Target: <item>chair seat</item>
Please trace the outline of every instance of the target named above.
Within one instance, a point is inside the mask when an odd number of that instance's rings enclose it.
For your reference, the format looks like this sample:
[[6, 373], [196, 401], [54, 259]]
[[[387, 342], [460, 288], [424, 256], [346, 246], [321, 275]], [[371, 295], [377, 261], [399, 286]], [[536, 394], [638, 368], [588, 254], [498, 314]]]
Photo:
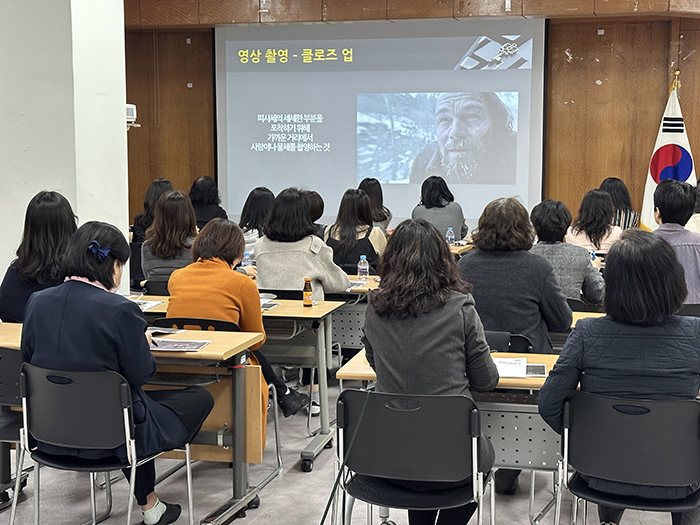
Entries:
[[392, 508], [416, 510], [431, 510], [452, 508], [462, 506], [472, 501], [473, 492], [471, 484], [442, 490], [418, 491], [403, 487], [385, 478], [362, 475], [355, 475], [351, 481], [346, 485], [346, 492], [357, 499], [374, 505]]
[[696, 509], [700, 504], [700, 490], [683, 499], [667, 500], [651, 499], [607, 493], [595, 490], [589, 487], [585, 480], [577, 473], [572, 476], [569, 485], [569, 489], [571, 493], [580, 498], [597, 504], [614, 508], [627, 508], [645, 511], [674, 512], [681, 512]]
[[59, 470], [69, 470], [85, 472], [99, 472], [117, 470], [130, 466], [128, 462], [115, 456], [105, 458], [95, 459], [82, 458], [76, 456], [52, 454], [37, 450], [32, 450], [31, 455], [32, 459], [40, 463]]

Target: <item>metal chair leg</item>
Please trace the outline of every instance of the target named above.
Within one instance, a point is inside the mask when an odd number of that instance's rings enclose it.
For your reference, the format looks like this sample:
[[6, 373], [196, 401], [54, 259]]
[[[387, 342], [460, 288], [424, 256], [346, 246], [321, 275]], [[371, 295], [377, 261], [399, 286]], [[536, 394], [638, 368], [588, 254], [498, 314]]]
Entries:
[[15, 485], [12, 504], [10, 521], [10, 525], [14, 525], [16, 517], [16, 512], [22, 480], [22, 469], [25, 451], [23, 435], [22, 433], [20, 436], [20, 445], [16, 453], [18, 457], [17, 461]]
[[187, 489], [188, 503], [188, 509], [189, 525], [194, 525], [193, 490], [192, 476], [191, 463], [191, 454], [190, 443], [185, 444], [186, 464]]
[[373, 507], [374, 506], [369, 503], [367, 503], [367, 522], [366, 520], [367, 525], [372, 525], [373, 519]]
[[583, 520], [583, 525], [587, 525], [588, 509], [588, 502], [585, 500], [583, 500], [582, 516]]
[[495, 485], [494, 476], [492, 472], [489, 477], [488, 486], [489, 491], [490, 495], [490, 525], [495, 525], [496, 522], [495, 517], [496, 510], [495, 509]]
[[571, 513], [571, 525], [576, 525], [578, 512], [579, 500], [576, 496], [572, 494]]
[[350, 525], [352, 521], [352, 513], [355, 501], [355, 498], [349, 495], [347, 495], [346, 499], [345, 522], [346, 525]]
[[555, 525], [559, 525], [560, 521], [562, 500], [563, 484], [563, 473], [562, 468], [560, 463], [556, 472], [555, 494], [556, 500], [555, 506], [554, 523]]
[[40, 513], [40, 466], [35, 460], [34, 465], [34, 524], [39, 525]]
[[478, 484], [477, 491], [478, 495], [477, 508], [478, 517], [477, 518], [478, 525], [483, 525], [483, 474], [479, 471], [476, 482]]
[[96, 502], [95, 497], [96, 499], [95, 489], [96, 477], [94, 472], [90, 472], [90, 486], [91, 508], [91, 521], [92, 525], [96, 525], [97, 523], [96, 519], [97, 515], [96, 508]]

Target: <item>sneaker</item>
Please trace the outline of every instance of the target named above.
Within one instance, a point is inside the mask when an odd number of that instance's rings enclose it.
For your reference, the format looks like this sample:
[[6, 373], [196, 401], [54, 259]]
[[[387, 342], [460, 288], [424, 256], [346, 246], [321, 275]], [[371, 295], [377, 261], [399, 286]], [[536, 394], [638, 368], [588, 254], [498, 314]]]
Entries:
[[[171, 504], [163, 502], [166, 506], [166, 510], [159, 520], [155, 525], [167, 525], [175, 522], [179, 517], [181, 513], [181, 506], [178, 504]], [[141, 525], [146, 525], [143, 521]]]
[[304, 407], [309, 405], [309, 396], [305, 394], [302, 394], [295, 390], [289, 388], [289, 392], [280, 399], [279, 398], [278, 404], [281, 409], [285, 418], [286, 418], [300, 411]]
[[312, 401], [310, 407], [307, 407], [307, 411], [310, 410], [312, 418], [320, 415], [320, 405], [316, 400]]

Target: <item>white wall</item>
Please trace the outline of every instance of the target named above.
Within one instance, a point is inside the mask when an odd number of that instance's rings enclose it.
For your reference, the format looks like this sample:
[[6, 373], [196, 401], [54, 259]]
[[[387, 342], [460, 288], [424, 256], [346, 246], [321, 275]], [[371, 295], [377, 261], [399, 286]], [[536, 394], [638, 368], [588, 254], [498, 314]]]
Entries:
[[127, 162], [125, 120], [125, 81], [123, 0], [25, 0], [19, 1], [1, 0], [0, 19], [6, 21], [0, 36], [0, 185], [0, 274], [10, 264], [20, 239], [26, 205], [35, 193], [47, 189], [59, 191], [69, 200], [81, 223], [96, 219], [113, 223], [126, 232], [128, 223]]

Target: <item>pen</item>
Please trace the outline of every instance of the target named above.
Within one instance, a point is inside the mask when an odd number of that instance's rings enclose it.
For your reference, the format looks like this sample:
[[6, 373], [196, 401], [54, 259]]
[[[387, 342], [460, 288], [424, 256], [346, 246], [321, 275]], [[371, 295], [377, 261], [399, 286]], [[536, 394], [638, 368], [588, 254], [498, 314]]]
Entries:
[[154, 339], [152, 339], [151, 342], [152, 346], [156, 347], [160, 346], [156, 343], [158, 342]]

